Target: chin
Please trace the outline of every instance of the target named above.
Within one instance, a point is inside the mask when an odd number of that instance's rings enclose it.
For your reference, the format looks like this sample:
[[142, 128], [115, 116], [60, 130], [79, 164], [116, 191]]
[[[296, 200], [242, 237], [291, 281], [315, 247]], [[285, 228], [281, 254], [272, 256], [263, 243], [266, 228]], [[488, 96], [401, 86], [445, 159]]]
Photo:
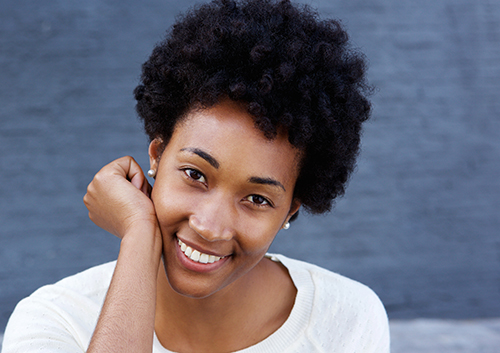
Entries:
[[191, 276], [184, 275], [180, 273], [175, 274], [170, 272], [165, 265], [165, 271], [167, 280], [170, 286], [174, 292], [185, 297], [196, 299], [203, 299], [209, 297], [221, 289], [226, 286], [217, 286], [214, 280], [197, 278], [188, 278]]
[[195, 299], [204, 299], [210, 297], [214, 292], [209, 288], [200, 288], [200, 286], [196, 286], [196, 288], [186, 288], [186, 286], [180, 286], [176, 285], [170, 281], [169, 282], [169, 283], [172, 289], [178, 294], [185, 297]]

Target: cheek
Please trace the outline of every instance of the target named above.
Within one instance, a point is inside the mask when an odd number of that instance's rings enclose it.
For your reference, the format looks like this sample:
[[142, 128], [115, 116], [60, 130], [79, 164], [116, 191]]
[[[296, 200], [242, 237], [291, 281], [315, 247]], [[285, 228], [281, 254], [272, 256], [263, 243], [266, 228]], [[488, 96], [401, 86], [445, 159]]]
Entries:
[[279, 232], [288, 213], [286, 207], [280, 207], [269, 213], [265, 212], [263, 213], [241, 212], [239, 223], [241, 232], [246, 235], [245, 238], [248, 243], [254, 245], [261, 246], [265, 245], [270, 246], [270, 245]]
[[278, 230], [275, 225], [268, 225], [261, 221], [261, 222], [251, 219], [249, 220], [241, 220], [240, 224], [245, 226], [240, 229], [240, 234], [245, 236], [239, 236], [239, 242], [242, 248], [248, 254], [265, 254], [276, 236]]
[[154, 205], [158, 220], [161, 226], [171, 226], [188, 216], [189, 210], [188, 205], [189, 201], [176, 186], [174, 182], [167, 180], [157, 180], [152, 190], [151, 197]]

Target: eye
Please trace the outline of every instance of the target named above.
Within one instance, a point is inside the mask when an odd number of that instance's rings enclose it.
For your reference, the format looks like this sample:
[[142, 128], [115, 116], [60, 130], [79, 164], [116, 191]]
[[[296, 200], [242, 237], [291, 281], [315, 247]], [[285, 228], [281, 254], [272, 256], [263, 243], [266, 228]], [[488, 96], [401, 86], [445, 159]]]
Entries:
[[185, 168], [187, 169], [184, 169], [184, 173], [191, 179], [202, 183], [206, 183], [206, 181], [205, 177], [202, 173], [197, 170], [189, 168]]
[[253, 194], [246, 197], [245, 199], [249, 201], [257, 206], [262, 207], [268, 206], [273, 207], [273, 206], [269, 200], [264, 197], [260, 195]]

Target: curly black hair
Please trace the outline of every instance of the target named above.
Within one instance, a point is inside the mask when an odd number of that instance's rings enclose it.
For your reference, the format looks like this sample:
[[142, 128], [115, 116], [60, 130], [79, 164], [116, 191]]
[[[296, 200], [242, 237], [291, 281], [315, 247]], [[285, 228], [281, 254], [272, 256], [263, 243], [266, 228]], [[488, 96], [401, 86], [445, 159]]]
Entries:
[[371, 90], [365, 79], [366, 66], [364, 56], [350, 46], [347, 34], [337, 20], [320, 20], [318, 14], [306, 6], [295, 5], [286, 0], [216, 0], [192, 9], [179, 19], [167, 33], [166, 39], [157, 45], [147, 62], [143, 64], [141, 82], [134, 91], [137, 102], [136, 109], [151, 140], [158, 137], [167, 143], [177, 122], [195, 106], [210, 107], [227, 98], [245, 104], [257, 127], [270, 139], [276, 136], [278, 129], [283, 128], [287, 131], [290, 143], [302, 151], [303, 155], [294, 195], [310, 213], [323, 213], [331, 209], [334, 199], [344, 193], [346, 183], [355, 166], [355, 162], [359, 149], [361, 125], [370, 116], [370, 104], [367, 98]]

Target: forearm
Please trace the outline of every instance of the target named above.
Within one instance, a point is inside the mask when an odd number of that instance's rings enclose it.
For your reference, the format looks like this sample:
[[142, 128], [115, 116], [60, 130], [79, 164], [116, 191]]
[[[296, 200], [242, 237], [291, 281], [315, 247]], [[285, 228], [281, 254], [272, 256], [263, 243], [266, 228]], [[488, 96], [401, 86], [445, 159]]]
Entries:
[[156, 283], [158, 270], [160, 263], [162, 246], [160, 232], [158, 228], [148, 231], [141, 229], [131, 230], [127, 235], [123, 237], [116, 267], [99, 319], [87, 352], [151, 352], [153, 339], [156, 296]]

